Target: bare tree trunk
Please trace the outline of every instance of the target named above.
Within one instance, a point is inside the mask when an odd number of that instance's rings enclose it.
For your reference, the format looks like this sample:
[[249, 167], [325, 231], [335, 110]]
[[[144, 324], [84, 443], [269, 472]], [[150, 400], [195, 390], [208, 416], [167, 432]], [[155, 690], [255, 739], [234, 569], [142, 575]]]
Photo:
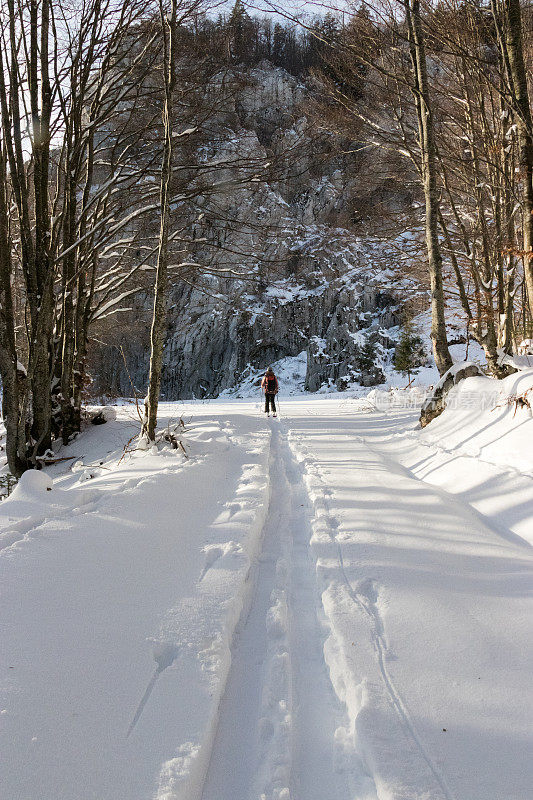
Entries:
[[522, 182], [523, 257], [525, 278], [527, 289], [530, 317], [533, 318], [533, 127], [524, 56], [520, 0], [502, 0], [500, 5], [497, 0], [492, 0], [492, 11], [497, 28], [499, 41], [508, 77], [511, 105], [514, 111], [519, 136], [520, 158], [520, 166]]
[[439, 223], [448, 249], [458, 288], [460, 301], [469, 324], [472, 319], [472, 313], [462, 274], [458, 263], [457, 258], [451, 239], [445, 219], [439, 208]]
[[73, 406], [71, 402], [73, 391], [74, 356], [76, 344], [75, 327], [76, 250], [77, 228], [76, 220], [77, 200], [77, 176], [75, 142], [79, 135], [79, 126], [76, 118], [78, 113], [77, 104], [74, 101], [67, 135], [66, 162], [68, 166], [65, 181], [65, 224], [63, 242], [64, 249], [68, 251], [63, 260], [62, 279], [63, 283], [62, 324], [62, 334], [60, 370], [62, 443], [67, 444], [76, 429]]
[[[50, 131], [50, 95], [48, 52], [49, 28], [49, 0], [43, 0], [40, 4], [35, 0], [30, 1], [30, 21], [29, 85], [32, 121], [32, 150], [34, 158], [33, 178], [35, 205], [35, 271], [37, 286], [37, 316], [32, 326], [29, 375], [31, 383], [33, 412], [32, 417], [32, 436], [35, 442], [33, 456], [42, 455], [51, 445], [51, 385], [50, 381], [51, 353], [50, 345], [53, 326], [53, 282], [51, 271], [49, 244], [49, 207], [48, 196]], [[39, 23], [38, 16], [39, 6], [41, 11], [40, 40], [39, 44]], [[40, 97], [38, 77], [39, 73], [41, 86]]]
[[444, 309], [444, 299], [442, 269], [442, 256], [438, 233], [439, 213], [439, 200], [437, 189], [436, 145], [431, 108], [424, 41], [419, 0], [405, 0], [404, 4], [409, 34], [409, 43], [413, 74], [415, 84], [413, 90], [418, 119], [419, 141], [425, 205], [425, 230], [431, 291], [431, 310], [432, 314], [431, 333], [435, 362], [440, 374], [444, 374], [453, 364], [448, 347]]
[[166, 19], [162, 1], [160, 3], [160, 10], [164, 50], [164, 82], [165, 98], [163, 115], [164, 127], [164, 138], [161, 174], [160, 203], [161, 220], [157, 262], [153, 317], [151, 331], [151, 351], [148, 392], [145, 403], [145, 409], [142, 432], [150, 441], [154, 441], [157, 422], [158, 403], [160, 392], [163, 355], [167, 325], [167, 286], [169, 223], [170, 212], [169, 203], [173, 148], [172, 135], [173, 107], [173, 95], [176, 79], [175, 62], [175, 51], [177, 8], [177, 0], [172, 0], [170, 18]]
[[[4, 58], [0, 56], [0, 100], [3, 134], [9, 169], [9, 178], [17, 211], [20, 240], [20, 258], [29, 312], [29, 356], [24, 405], [31, 394], [31, 451], [28, 455], [35, 465], [35, 458], [51, 446], [50, 340], [53, 323], [53, 277], [50, 264], [48, 197], [51, 95], [48, 74], [49, 0], [29, 0], [29, 27], [26, 23], [25, 8], [7, 0], [8, 36], [4, 41], [5, 65]], [[24, 154], [25, 136], [21, 119], [21, 105], [26, 110], [24, 98], [29, 92], [29, 120], [32, 153], [31, 170]], [[9, 91], [6, 85], [6, 77], [9, 81]]]
[[[482, 294], [480, 298], [482, 313], [477, 321], [476, 332], [477, 339], [484, 350], [491, 373], [498, 378], [506, 377], [507, 369], [499, 366], [498, 344], [495, 320], [494, 297], [494, 260], [497, 264], [501, 254], [493, 252], [488, 228], [483, 191], [485, 178], [481, 167], [479, 155], [480, 147], [476, 125], [474, 104], [467, 76], [467, 67], [463, 59], [461, 71], [467, 128], [472, 150], [472, 160], [473, 192], [477, 213], [481, 251], [481, 256], [479, 260], [479, 282]], [[478, 86], [477, 99], [477, 108], [483, 127], [483, 94]], [[493, 221], [496, 229], [497, 216]], [[497, 237], [498, 245], [502, 239]], [[501, 291], [499, 283], [496, 290]], [[485, 141], [487, 136], [485, 131]]]
[[2, 414], [6, 429], [6, 452], [9, 470], [18, 478], [27, 467], [26, 451], [25, 410], [23, 400], [25, 393], [25, 386], [20, 385], [21, 381], [25, 380], [25, 376], [19, 375], [15, 329], [15, 315], [11, 285], [12, 277], [11, 248], [9, 238], [9, 224], [6, 165], [1, 140], [0, 143], [0, 373], [3, 391], [2, 406]]

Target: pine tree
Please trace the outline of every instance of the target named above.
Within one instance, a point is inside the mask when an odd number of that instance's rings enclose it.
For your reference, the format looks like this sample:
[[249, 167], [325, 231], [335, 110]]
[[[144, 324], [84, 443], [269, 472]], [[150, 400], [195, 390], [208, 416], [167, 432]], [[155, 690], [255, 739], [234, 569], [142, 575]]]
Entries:
[[376, 344], [374, 340], [370, 338], [367, 338], [359, 353], [358, 360], [359, 367], [362, 372], [370, 372], [375, 368], [376, 350]]
[[415, 325], [409, 319], [404, 325], [401, 333], [400, 340], [395, 350], [394, 361], [394, 369], [404, 375], [407, 375], [408, 381], [408, 386], [411, 382], [411, 375], [416, 375], [426, 359], [426, 353], [423, 341]]
[[249, 63], [253, 60], [254, 44], [254, 23], [246, 12], [241, 0], [236, 0], [235, 4], [232, 10], [228, 23], [231, 38], [230, 47], [230, 54], [232, 63], [236, 64], [243, 63]]
[[286, 30], [280, 23], [276, 23], [273, 34], [272, 57], [272, 61], [275, 66], [283, 66], [285, 61]]

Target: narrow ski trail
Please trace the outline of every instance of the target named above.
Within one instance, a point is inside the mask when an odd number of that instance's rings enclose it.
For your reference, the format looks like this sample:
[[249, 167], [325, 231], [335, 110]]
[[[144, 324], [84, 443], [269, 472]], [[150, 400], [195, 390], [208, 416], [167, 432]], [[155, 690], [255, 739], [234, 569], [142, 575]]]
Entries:
[[[343, 736], [347, 734], [347, 718], [329, 680], [323, 649], [327, 633], [319, 618], [319, 601], [314, 564], [310, 551], [310, 509], [300, 467], [292, 454], [283, 425], [272, 423], [269, 469], [270, 501], [262, 536], [261, 552], [249, 579], [253, 582], [248, 610], [237, 631], [232, 650], [232, 663], [226, 688], [219, 710], [219, 721], [201, 800], [351, 800], [355, 796], [346, 782], [342, 768]], [[374, 800], [376, 794], [368, 788], [372, 783], [361, 767], [360, 799]]]
[[247, 800], [253, 780], [258, 741], [261, 699], [267, 649], [265, 622], [270, 603], [270, 597], [275, 580], [277, 561], [280, 555], [280, 528], [282, 516], [275, 484], [275, 456], [271, 448], [269, 466], [271, 489], [268, 511], [262, 533], [262, 546], [257, 562], [252, 568], [249, 579], [251, 583], [248, 606], [236, 632], [232, 649], [232, 663], [224, 695], [220, 704], [218, 726], [201, 800]]
[[316, 576], [316, 566], [310, 547], [312, 532], [310, 520], [312, 512], [301, 469], [287, 439], [283, 437], [280, 443], [286, 485], [291, 501], [290, 521], [292, 550], [291, 567], [291, 639], [293, 663], [295, 707], [294, 716], [294, 758], [291, 797], [295, 800], [372, 800], [377, 798], [374, 782], [353, 749], [346, 710], [333, 690], [324, 657], [324, 645], [329, 629], [322, 610]]

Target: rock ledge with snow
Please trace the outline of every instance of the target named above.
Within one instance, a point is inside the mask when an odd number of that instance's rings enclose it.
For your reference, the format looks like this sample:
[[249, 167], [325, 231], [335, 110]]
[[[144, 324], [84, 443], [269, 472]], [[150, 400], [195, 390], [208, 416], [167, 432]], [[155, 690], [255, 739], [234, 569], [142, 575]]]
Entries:
[[446, 406], [447, 397], [451, 389], [455, 386], [462, 380], [466, 378], [480, 376], [484, 377], [484, 373], [478, 365], [472, 362], [464, 362], [466, 363], [455, 364], [443, 375], [431, 394], [425, 401], [422, 406], [420, 416], [420, 424], [422, 428], [426, 427], [431, 421], [437, 417], [445, 410]]

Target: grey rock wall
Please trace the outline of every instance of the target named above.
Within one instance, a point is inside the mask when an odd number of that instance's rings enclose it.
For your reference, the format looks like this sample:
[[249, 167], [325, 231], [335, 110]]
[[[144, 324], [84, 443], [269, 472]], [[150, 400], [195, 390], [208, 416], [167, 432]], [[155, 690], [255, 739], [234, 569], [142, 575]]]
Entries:
[[394, 341], [387, 333], [387, 328], [397, 324], [394, 298], [378, 290], [356, 286], [348, 287], [341, 285], [331, 284], [321, 290], [298, 287], [300, 294], [287, 301], [269, 297], [252, 307], [222, 309], [189, 291], [175, 307], [188, 309], [175, 318], [171, 318], [163, 378], [163, 390], [166, 397], [214, 397], [225, 389], [237, 385], [250, 366], [262, 369], [281, 358], [307, 350], [306, 390], [317, 391], [324, 383], [344, 389], [348, 382], [357, 380], [368, 387], [384, 381], [380, 366], [367, 367], [360, 355], [365, 343], [370, 340], [375, 346], [377, 358], [394, 347]]
[[[325, 384], [342, 389], [353, 379], [369, 386], [384, 381], [380, 363], [390, 357], [398, 315], [398, 300], [382, 288], [385, 283], [379, 261], [384, 255], [383, 243], [359, 238], [344, 225], [355, 179], [353, 163], [343, 163], [340, 157], [320, 158], [315, 133], [306, 116], [306, 87], [284, 71], [265, 62], [234, 76], [236, 85], [226, 71], [209, 89], [221, 93], [229, 87], [226, 111], [214, 123], [212, 141], [203, 145], [198, 155], [204, 165], [217, 164], [217, 180], [225, 185], [199, 198], [190, 227], [198, 244], [191, 255], [200, 263], [210, 263], [210, 273], [190, 276], [186, 284], [176, 279], [171, 291], [162, 391], [167, 399], [214, 396], [237, 384], [250, 366], [260, 369], [281, 358], [307, 351], [306, 389], [315, 391]], [[145, 389], [149, 357], [145, 328], [135, 341], [129, 334], [127, 348], [131, 376], [140, 393]], [[277, 163], [271, 178], [267, 170], [252, 182], [235, 183], [239, 159], [259, 165]], [[129, 380], [115, 351], [100, 358], [113, 364], [113, 392], [130, 393]], [[151, 302], [149, 293], [135, 315], [149, 325]], [[95, 391], [106, 392], [105, 384], [96, 382]], [[223, 272], [244, 276], [245, 280], [227, 277]], [[376, 357], [369, 362], [368, 341]], [[392, 263], [396, 255], [392, 250], [386, 262]]]

